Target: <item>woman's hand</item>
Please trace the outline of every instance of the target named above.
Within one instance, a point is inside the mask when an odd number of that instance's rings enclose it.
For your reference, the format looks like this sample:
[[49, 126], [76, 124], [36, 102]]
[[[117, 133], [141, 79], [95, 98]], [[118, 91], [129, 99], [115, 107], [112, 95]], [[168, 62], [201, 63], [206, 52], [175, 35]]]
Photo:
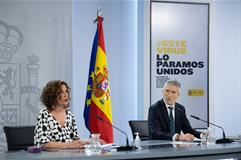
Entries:
[[67, 143], [67, 148], [72, 149], [83, 149], [85, 144], [87, 144], [80, 140], [74, 140], [76, 141], [68, 142]]
[[103, 144], [107, 144], [107, 142], [102, 139], [100, 139], [100, 143]]

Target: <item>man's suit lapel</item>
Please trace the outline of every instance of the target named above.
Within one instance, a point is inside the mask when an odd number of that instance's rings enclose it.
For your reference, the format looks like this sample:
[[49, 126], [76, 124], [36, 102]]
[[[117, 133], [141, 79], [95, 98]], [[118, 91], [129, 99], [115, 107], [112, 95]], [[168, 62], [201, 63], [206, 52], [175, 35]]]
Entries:
[[161, 108], [161, 113], [163, 118], [164, 116], [164, 121], [169, 128], [170, 128], [169, 125], [169, 120], [168, 113], [166, 107], [166, 106], [163, 100], [161, 102], [161, 106], [160, 104]]
[[175, 126], [176, 132], [179, 127], [179, 123], [177, 122], [180, 122], [181, 115], [180, 117], [181, 113], [181, 109], [179, 105], [175, 104]]

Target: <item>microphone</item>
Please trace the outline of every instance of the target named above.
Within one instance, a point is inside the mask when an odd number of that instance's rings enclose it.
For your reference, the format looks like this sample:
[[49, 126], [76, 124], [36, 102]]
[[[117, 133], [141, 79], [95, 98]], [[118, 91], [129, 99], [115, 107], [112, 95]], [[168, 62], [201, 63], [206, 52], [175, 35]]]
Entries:
[[190, 115], [192, 118], [205, 122], [214, 126], [222, 129], [223, 133], [223, 138], [219, 139], [216, 140], [217, 145], [218, 144], [227, 143], [231, 143], [234, 141], [225, 137], [225, 133], [223, 127], [219, 126], [208, 121], [202, 119], [193, 115]]
[[117, 147], [117, 151], [129, 151], [137, 149], [137, 147], [135, 146], [130, 146], [129, 143], [128, 137], [127, 133], [123, 131], [117, 127], [110, 123], [106, 121], [98, 115], [96, 115], [96, 118], [105, 123], [111, 126], [124, 134], [126, 138], [126, 146], [123, 146]]

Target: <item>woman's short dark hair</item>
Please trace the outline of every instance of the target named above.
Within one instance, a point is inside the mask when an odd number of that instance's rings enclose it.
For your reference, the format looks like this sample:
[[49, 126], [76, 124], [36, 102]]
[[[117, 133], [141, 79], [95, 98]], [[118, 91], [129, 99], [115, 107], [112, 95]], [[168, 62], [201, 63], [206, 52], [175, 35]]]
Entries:
[[[61, 93], [61, 85], [65, 85], [68, 90], [69, 101], [70, 99], [70, 88], [66, 82], [61, 80], [52, 80], [48, 82], [44, 88], [43, 86], [43, 88], [40, 99], [41, 101], [46, 107], [49, 111], [52, 111], [54, 109], [53, 106], [54, 105], [57, 103], [57, 100]], [[68, 107], [67, 105], [66, 107]]]

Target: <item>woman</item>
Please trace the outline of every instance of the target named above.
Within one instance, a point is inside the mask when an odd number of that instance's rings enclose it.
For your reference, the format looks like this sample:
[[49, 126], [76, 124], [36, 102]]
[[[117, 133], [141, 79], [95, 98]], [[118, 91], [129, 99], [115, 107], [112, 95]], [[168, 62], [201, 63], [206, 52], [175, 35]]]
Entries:
[[45, 105], [45, 109], [41, 110], [37, 118], [37, 121], [35, 131], [34, 141], [35, 145], [36, 145], [45, 149], [60, 148], [83, 148], [85, 143], [78, 138], [76, 122], [73, 115], [69, 110], [70, 92], [70, 88], [65, 81], [58, 80], [54, 80], [47, 83], [43, 90], [41, 94], [41, 102]]

